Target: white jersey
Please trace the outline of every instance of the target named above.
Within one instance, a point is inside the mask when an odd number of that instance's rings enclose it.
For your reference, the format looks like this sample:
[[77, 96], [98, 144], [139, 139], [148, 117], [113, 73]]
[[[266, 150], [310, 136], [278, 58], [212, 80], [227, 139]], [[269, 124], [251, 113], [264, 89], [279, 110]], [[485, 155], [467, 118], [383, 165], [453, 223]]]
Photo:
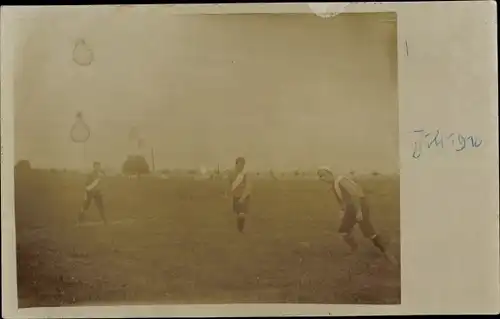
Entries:
[[361, 187], [354, 181], [350, 178], [345, 176], [337, 176], [334, 183], [334, 190], [338, 196], [340, 200], [348, 204], [350, 203], [359, 206], [360, 199], [365, 196], [363, 191]]

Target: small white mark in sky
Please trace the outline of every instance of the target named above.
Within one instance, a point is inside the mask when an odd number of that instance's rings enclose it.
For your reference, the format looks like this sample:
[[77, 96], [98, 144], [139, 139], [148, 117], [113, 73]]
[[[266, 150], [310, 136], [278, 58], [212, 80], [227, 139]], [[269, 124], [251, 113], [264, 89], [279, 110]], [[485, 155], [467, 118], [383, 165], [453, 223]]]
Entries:
[[350, 3], [324, 3], [320, 2], [318, 3], [308, 3], [309, 8], [318, 16], [325, 18], [330, 18], [335, 16], [344, 12], [349, 4]]

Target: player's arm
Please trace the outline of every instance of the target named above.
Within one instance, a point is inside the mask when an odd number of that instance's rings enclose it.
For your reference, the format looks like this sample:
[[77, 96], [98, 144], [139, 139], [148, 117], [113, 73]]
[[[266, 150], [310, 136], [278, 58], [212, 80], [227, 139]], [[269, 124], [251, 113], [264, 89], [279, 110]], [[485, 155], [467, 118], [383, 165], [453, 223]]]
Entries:
[[98, 177], [94, 178], [92, 177], [94, 176], [90, 175], [87, 181], [86, 188], [87, 191], [91, 191], [93, 189], [99, 184], [100, 180], [100, 178]]
[[[340, 196], [337, 192], [336, 188], [333, 188], [333, 192], [335, 196], [340, 207], [341, 211], [346, 212], [344, 211], [348, 208], [345, 206], [347, 206], [345, 202]], [[339, 184], [340, 188], [340, 191], [345, 190], [345, 188], [342, 183], [342, 180]]]
[[224, 196], [227, 197], [230, 195], [228, 194], [232, 194], [232, 178], [230, 174], [229, 175], [227, 180], [228, 182], [228, 186], [226, 190], [225, 191]]
[[248, 175], [246, 175], [245, 178], [245, 188], [241, 197], [240, 200], [241, 201], [245, 200], [250, 194], [251, 193], [251, 189], [252, 187], [251, 182], [248, 177]]
[[101, 180], [97, 179], [95, 180], [94, 181], [94, 182], [87, 186], [86, 188], [89, 192], [90, 191], [96, 187], [99, 183], [99, 181]]
[[85, 187], [90, 186], [88, 185], [92, 184], [93, 180], [93, 178], [92, 174], [88, 174], [86, 178], [85, 185]]
[[345, 211], [345, 204], [341, 198], [339, 196], [335, 190], [334, 188], [332, 192], [334, 193], [334, 194], [337, 201], [339, 205], [341, 210], [344, 211]]
[[367, 215], [369, 209], [365, 194], [363, 190], [357, 183], [353, 182], [352, 181], [353, 187], [349, 189], [351, 189], [350, 195], [355, 198], [357, 198], [359, 202], [359, 206], [356, 217], [360, 222], [363, 218], [363, 214], [366, 213]]
[[85, 183], [85, 188], [88, 189], [92, 184], [94, 180], [92, 174], [91, 174], [87, 175], [87, 177]]

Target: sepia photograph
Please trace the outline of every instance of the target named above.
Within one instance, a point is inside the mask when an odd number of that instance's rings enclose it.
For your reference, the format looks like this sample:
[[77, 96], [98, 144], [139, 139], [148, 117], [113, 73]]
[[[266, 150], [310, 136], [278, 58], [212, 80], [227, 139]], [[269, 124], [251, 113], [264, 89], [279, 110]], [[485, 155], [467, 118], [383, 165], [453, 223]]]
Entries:
[[393, 12], [342, 13], [324, 18], [313, 13], [175, 14], [149, 6], [101, 6], [91, 10], [77, 7], [42, 7], [24, 21], [17, 34], [14, 63], [14, 178], [17, 287], [19, 308], [114, 305], [233, 304], [322, 304], [401, 305], [400, 190], [397, 17]]

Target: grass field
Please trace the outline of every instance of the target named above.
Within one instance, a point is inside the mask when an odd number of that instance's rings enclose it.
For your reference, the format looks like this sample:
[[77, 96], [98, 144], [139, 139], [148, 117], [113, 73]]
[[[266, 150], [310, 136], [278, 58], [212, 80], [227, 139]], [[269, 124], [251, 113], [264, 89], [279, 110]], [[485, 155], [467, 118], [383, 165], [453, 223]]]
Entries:
[[[140, 180], [132, 180], [122, 177], [108, 177], [103, 186], [110, 225], [76, 226], [76, 215], [83, 198], [82, 187], [85, 177], [74, 174], [33, 170], [17, 176], [15, 190], [19, 307], [101, 304], [200, 303], [319, 303], [400, 304], [400, 269], [388, 264], [375, 249], [356, 232], [361, 244], [359, 252], [352, 257], [336, 233], [339, 222], [336, 205], [325, 184], [312, 180], [255, 180], [251, 209], [245, 234], [238, 234], [229, 199], [223, 197], [225, 181], [164, 180], [146, 177]], [[399, 258], [400, 235], [399, 178], [378, 176], [360, 181], [368, 193], [375, 225], [388, 242], [395, 256]], [[99, 220], [97, 210], [92, 206], [88, 219]]]

